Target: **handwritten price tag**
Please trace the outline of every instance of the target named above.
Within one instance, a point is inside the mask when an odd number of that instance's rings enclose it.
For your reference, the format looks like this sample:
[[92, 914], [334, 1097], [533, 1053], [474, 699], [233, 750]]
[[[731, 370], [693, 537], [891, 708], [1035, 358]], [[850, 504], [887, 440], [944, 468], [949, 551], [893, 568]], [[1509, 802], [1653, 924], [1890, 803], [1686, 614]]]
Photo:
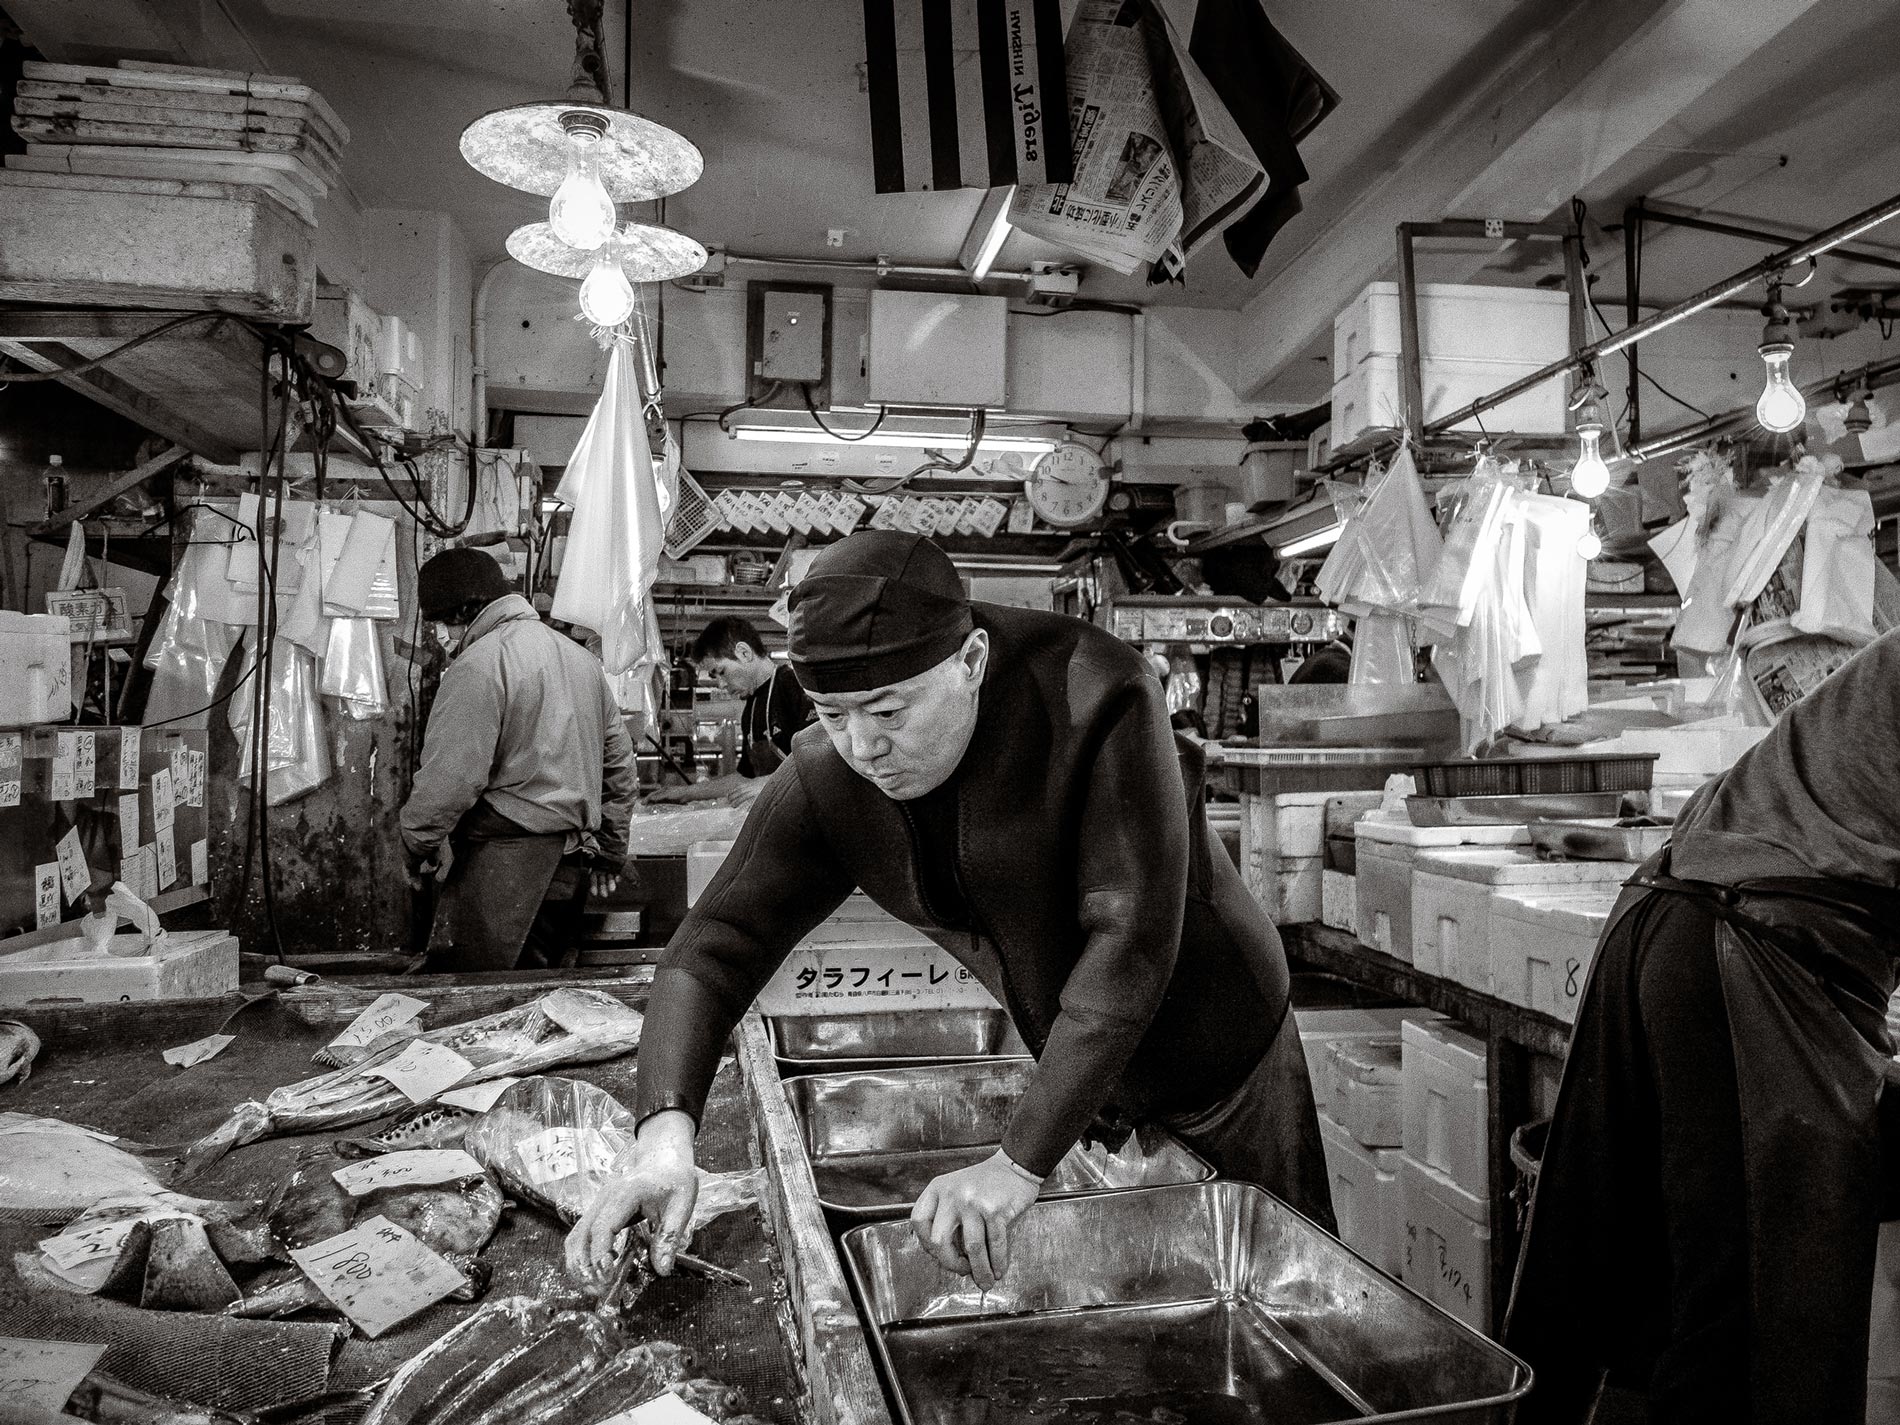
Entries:
[[138, 793], [134, 791], [121, 794], [118, 799], [121, 856], [128, 859], [136, 856], [140, 840], [140, 814]]
[[155, 841], [157, 887], [159, 891], [169, 890], [177, 881], [177, 867], [174, 828], [170, 823], [157, 829]]
[[153, 773], [152, 782], [153, 819], [155, 828], [160, 830], [172, 828], [174, 819], [174, 785], [169, 768], [161, 768]]
[[75, 760], [73, 774], [73, 787], [75, 798], [83, 799], [93, 797], [96, 789], [96, 735], [89, 731], [83, 731], [75, 734]]
[[139, 785], [141, 766], [141, 729], [129, 726], [121, 731], [118, 784], [120, 788], [135, 792]]
[[483, 1175], [483, 1167], [470, 1155], [461, 1149], [427, 1149], [396, 1152], [353, 1163], [335, 1171], [332, 1177], [354, 1197], [391, 1187], [427, 1185], [462, 1181]]
[[67, 831], [56, 844], [60, 881], [67, 900], [77, 903], [86, 895], [90, 885], [90, 870], [84, 854], [77, 826]]
[[206, 754], [196, 750], [190, 750], [187, 755], [187, 767], [185, 800], [187, 805], [194, 808], [202, 807], [204, 803]]
[[574, 1176], [585, 1168], [607, 1168], [614, 1155], [612, 1147], [598, 1130], [581, 1131], [572, 1126], [556, 1126], [522, 1142], [517, 1148], [525, 1174], [536, 1184], [550, 1183]]
[[372, 1339], [466, 1285], [463, 1274], [404, 1229], [377, 1214], [347, 1231], [306, 1249], [292, 1251], [291, 1256], [323, 1294]]
[[190, 885], [201, 886], [209, 884], [207, 840], [201, 839], [192, 843], [190, 850]]
[[393, 1059], [367, 1072], [369, 1076], [383, 1078], [401, 1091], [414, 1103], [420, 1104], [433, 1101], [439, 1093], [457, 1084], [473, 1070], [473, 1064], [452, 1050], [422, 1039], [410, 1041]]
[[135, 1215], [105, 1223], [80, 1231], [64, 1233], [42, 1240], [38, 1244], [45, 1256], [63, 1270], [69, 1271], [88, 1262], [116, 1257], [123, 1243], [141, 1219]]
[[0, 1399], [27, 1409], [56, 1414], [109, 1348], [105, 1345], [0, 1337]]
[[517, 1077], [506, 1076], [478, 1084], [442, 1093], [437, 1100], [440, 1104], [465, 1110], [472, 1113], [485, 1113], [495, 1104], [509, 1086], [519, 1081]]
[[51, 795], [54, 801], [68, 801], [74, 798], [74, 784], [77, 761], [78, 735], [73, 732], [57, 732], [51, 769]]
[[428, 1007], [428, 1001], [393, 992], [382, 995], [357, 1016], [346, 1029], [331, 1042], [331, 1047], [357, 1048], [366, 1046], [389, 1031], [414, 1020]]
[[35, 870], [36, 904], [36, 929], [44, 929], [59, 924], [61, 908], [60, 865], [56, 862], [37, 866]]
[[216, 1056], [233, 1042], [236, 1036], [223, 1034], [213, 1034], [187, 1044], [163, 1051], [162, 1058], [168, 1063], [182, 1069], [191, 1067]]

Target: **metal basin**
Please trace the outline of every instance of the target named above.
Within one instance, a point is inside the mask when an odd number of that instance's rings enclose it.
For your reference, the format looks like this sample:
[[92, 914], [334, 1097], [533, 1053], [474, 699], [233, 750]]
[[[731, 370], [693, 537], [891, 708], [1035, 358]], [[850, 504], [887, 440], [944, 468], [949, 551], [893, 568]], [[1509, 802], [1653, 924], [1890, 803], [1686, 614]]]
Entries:
[[982, 1009], [885, 1011], [870, 1013], [767, 1017], [766, 1023], [774, 1055], [793, 1073], [837, 1072], [1030, 1056], [1029, 1052], [1002, 1008]]
[[995, 1425], [1024, 1418], [1054, 1422], [1181, 1419], [1223, 1425], [1318, 1425], [1322, 1422], [1409, 1419], [1505, 1425], [1532, 1378], [1524, 1363], [1374, 1268], [1280, 1201], [1249, 1185], [1217, 1182], [1036, 1203], [1011, 1230], [1005, 1279], [988, 1293], [934, 1265], [904, 1223], [878, 1223], [846, 1232], [841, 1245], [904, 1425]]
[[[853, 1073], [815, 1075], [787, 1080], [784, 1087], [810, 1160], [821, 1205], [844, 1220], [865, 1221], [904, 1215], [934, 1177], [976, 1163], [994, 1152], [1036, 1066], [1032, 1060], [1010, 1059]], [[1099, 1145], [1071, 1149], [1044, 1185], [1044, 1198], [1208, 1180], [1214, 1172], [1208, 1164], [1166, 1133], [1143, 1133], [1112, 1155]]]

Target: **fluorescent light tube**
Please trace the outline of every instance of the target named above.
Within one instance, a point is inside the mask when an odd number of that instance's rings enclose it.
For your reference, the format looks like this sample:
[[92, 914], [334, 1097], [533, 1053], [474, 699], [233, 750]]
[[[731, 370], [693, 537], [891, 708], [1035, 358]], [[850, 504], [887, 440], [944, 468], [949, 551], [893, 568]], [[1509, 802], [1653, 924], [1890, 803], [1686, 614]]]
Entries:
[[[958, 452], [967, 446], [970, 432], [966, 429], [939, 432], [881, 431], [861, 442], [867, 447], [888, 446]], [[840, 441], [826, 432], [813, 427], [778, 427], [734, 425], [731, 433], [740, 440], [802, 444], [859, 444], [857, 440]], [[985, 434], [979, 444], [979, 452], [1043, 454], [1054, 449], [1061, 441], [1055, 437]], [[855, 437], [861, 432], [851, 431], [844, 434]]]

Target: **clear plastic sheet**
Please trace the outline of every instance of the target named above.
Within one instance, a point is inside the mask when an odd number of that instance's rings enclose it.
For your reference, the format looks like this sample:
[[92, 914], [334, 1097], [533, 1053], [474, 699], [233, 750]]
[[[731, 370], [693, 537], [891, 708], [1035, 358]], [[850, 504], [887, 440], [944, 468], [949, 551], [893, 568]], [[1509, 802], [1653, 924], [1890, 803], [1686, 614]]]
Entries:
[[[332, 768], [314, 658], [298, 646], [279, 637], [275, 645], [271, 664], [270, 713], [265, 753], [267, 803], [274, 807], [311, 792], [329, 778]], [[228, 722], [239, 743], [239, 784], [250, 785], [252, 761], [252, 699], [241, 695], [229, 702]]]
[[1730, 561], [1722, 601], [1731, 610], [1752, 602], [1767, 585], [1793, 541], [1800, 534], [1820, 492], [1824, 473], [1819, 461], [1804, 457], [1792, 472], [1774, 479], [1765, 498], [1754, 507], [1739, 531]]
[[[1360, 614], [1376, 610], [1403, 613], [1414, 610], [1439, 561], [1443, 543], [1427, 506], [1412, 454], [1407, 446], [1348, 520], [1314, 582], [1322, 597], [1349, 613]], [[1347, 514], [1336, 491], [1335, 506], [1343, 516]]]
[[1411, 621], [1396, 614], [1372, 611], [1358, 619], [1354, 635], [1349, 683], [1354, 685], [1393, 684], [1410, 685], [1416, 681], [1415, 660]]
[[1804, 554], [1799, 607], [1792, 620], [1794, 627], [1805, 633], [1836, 635], [1859, 641], [1875, 637], [1874, 602], [1877, 557], [1872, 543], [1876, 517], [1869, 491], [1823, 488], [1817, 495], [1803, 531]]
[[379, 635], [373, 621], [364, 617], [330, 619], [329, 635], [322, 663], [321, 693], [341, 700], [344, 711], [356, 720], [380, 718], [387, 709], [387, 689]]
[[1457, 504], [1443, 543], [1442, 553], [1420, 595], [1421, 617], [1427, 627], [1446, 638], [1471, 622], [1481, 595], [1497, 577], [1496, 552], [1512, 486], [1502, 476], [1495, 463], [1486, 458], [1460, 488]]

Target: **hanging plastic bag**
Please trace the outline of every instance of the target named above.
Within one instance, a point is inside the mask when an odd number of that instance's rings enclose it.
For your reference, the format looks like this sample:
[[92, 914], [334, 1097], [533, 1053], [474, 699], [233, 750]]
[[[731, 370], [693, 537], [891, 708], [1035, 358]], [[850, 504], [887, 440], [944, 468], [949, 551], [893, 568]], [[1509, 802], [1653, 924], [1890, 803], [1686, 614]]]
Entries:
[[1405, 617], [1387, 612], [1373, 612], [1358, 618], [1354, 635], [1349, 683], [1353, 685], [1411, 684], [1416, 681], [1412, 622]]
[[372, 620], [365, 618], [330, 620], [329, 636], [322, 661], [321, 693], [340, 699], [346, 712], [357, 721], [381, 717], [387, 708], [387, 692], [379, 635]]
[[1587, 564], [1577, 546], [1590, 527], [1591, 509], [1578, 501], [1547, 496], [1519, 494], [1514, 503], [1525, 537], [1525, 605], [1538, 647], [1534, 661], [1520, 660], [1516, 671], [1521, 708], [1509, 726], [1526, 732], [1561, 723], [1585, 711], [1589, 707], [1588, 660], [1585, 643]]
[[1723, 594], [1723, 603], [1731, 610], [1750, 603], [1762, 592], [1806, 522], [1821, 488], [1824, 472], [1819, 461], [1804, 456], [1793, 471], [1774, 480], [1766, 497], [1753, 509], [1737, 535], [1736, 553]]
[[1442, 553], [1420, 597], [1421, 617], [1425, 625], [1446, 638], [1472, 620], [1479, 597], [1498, 573], [1495, 563], [1487, 557], [1498, 543], [1511, 486], [1503, 479], [1494, 462], [1483, 460], [1460, 490], [1460, 499], [1443, 542]]
[[1874, 604], [1877, 559], [1872, 542], [1876, 519], [1869, 491], [1824, 488], [1818, 494], [1803, 531], [1804, 553], [1799, 607], [1792, 619], [1793, 626], [1804, 633], [1828, 634], [1863, 640], [1875, 637]]
[[324, 612], [335, 617], [366, 617], [374, 583], [394, 555], [395, 526], [392, 520], [359, 508], [351, 517], [339, 548], [329, 545], [340, 528], [332, 523], [325, 547], [326, 568], [323, 591]]
[[1439, 561], [1443, 545], [1426, 503], [1409, 445], [1402, 450], [1356, 512], [1350, 518], [1314, 583], [1324, 599], [1350, 612], [1361, 613], [1377, 609], [1400, 613], [1415, 609]]
[[611, 675], [630, 671], [648, 655], [650, 590], [657, 576], [670, 503], [665, 500], [664, 462], [657, 469], [648, 441], [644, 410], [629, 342], [615, 341], [603, 393], [568, 463], [559, 493], [574, 509], [552, 611], [555, 618], [594, 630], [601, 637], [603, 665]]

